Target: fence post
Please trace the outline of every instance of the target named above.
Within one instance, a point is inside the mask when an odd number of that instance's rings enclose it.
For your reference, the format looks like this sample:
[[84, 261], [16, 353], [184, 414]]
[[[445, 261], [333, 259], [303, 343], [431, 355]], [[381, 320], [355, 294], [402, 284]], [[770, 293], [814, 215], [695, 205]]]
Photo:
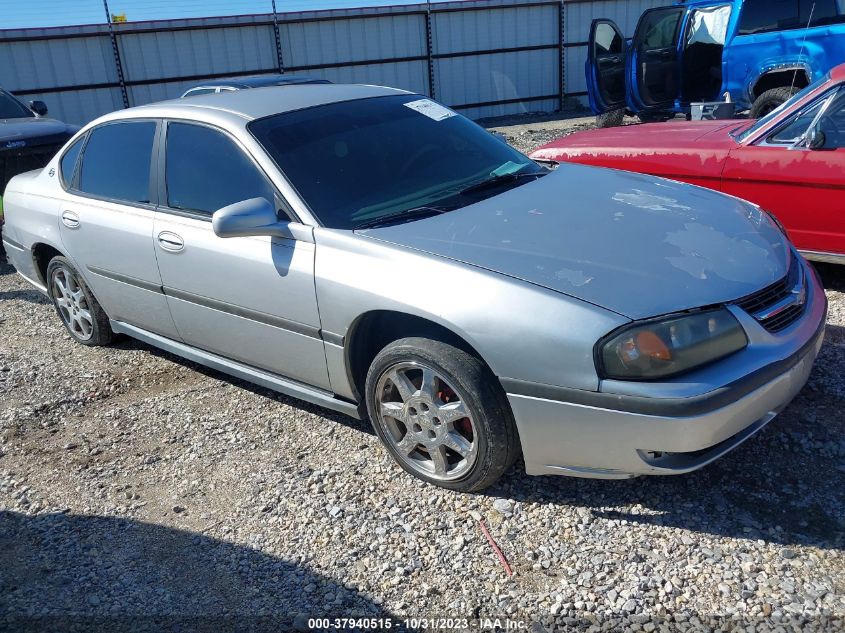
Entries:
[[285, 72], [284, 67], [278, 19], [275, 0], [271, 0], [273, 16], [273, 23], [278, 71], [282, 74]]
[[112, 21], [107, 0], [103, 0], [104, 10], [105, 10], [111, 43], [112, 46], [118, 80], [121, 90], [124, 108], [130, 107], [126, 85], [117, 40]]
[[431, 0], [428, 0], [425, 18], [426, 39], [429, 94], [432, 99], [436, 98], [435, 91], [435, 81], [433, 61], [432, 17], [431, 16]]
[[563, 111], [565, 99], [565, 59], [566, 51], [564, 39], [565, 35], [565, 11], [564, 0], [560, 0], [558, 8], [558, 12], [559, 40], [558, 44], [559, 60], [559, 111]]

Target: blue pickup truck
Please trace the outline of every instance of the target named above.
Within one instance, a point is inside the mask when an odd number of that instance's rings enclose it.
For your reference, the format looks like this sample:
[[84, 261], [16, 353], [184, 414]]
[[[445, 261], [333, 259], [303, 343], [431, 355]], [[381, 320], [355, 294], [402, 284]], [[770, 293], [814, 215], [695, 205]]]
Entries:
[[725, 93], [753, 118], [762, 116], [845, 60], [845, 0], [696, 0], [648, 10], [641, 15], [632, 39], [627, 41], [615, 22], [605, 19], [594, 20], [591, 27], [586, 73], [590, 104], [602, 127], [620, 124], [625, 110], [635, 113], [644, 121], [666, 120], [678, 113], [689, 113], [691, 103], [722, 100]]

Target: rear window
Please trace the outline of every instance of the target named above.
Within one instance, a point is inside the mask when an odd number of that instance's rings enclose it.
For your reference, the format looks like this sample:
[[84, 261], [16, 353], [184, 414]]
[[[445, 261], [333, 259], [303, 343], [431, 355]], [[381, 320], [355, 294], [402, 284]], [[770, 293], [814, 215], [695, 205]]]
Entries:
[[156, 123], [152, 121], [133, 121], [107, 124], [95, 129], [91, 132], [83, 154], [78, 187], [82, 192], [109, 199], [137, 203], [146, 203], [150, 201], [150, 173], [152, 150], [156, 129]]

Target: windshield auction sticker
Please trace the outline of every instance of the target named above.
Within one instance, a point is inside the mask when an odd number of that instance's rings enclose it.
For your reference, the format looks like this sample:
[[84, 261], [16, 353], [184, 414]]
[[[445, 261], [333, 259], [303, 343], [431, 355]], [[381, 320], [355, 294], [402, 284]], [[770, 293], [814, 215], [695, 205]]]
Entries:
[[449, 109], [428, 99], [422, 99], [409, 102], [403, 105], [414, 110], [436, 121], [440, 121], [456, 115], [456, 113]]

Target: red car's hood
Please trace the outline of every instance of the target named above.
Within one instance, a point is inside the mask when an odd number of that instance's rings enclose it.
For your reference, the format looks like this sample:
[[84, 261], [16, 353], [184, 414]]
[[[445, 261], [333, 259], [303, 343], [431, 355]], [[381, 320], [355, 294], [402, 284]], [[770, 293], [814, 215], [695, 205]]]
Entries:
[[531, 153], [531, 158], [557, 160], [561, 157], [569, 158], [588, 150], [617, 151], [622, 152], [626, 150], [668, 150], [694, 147], [698, 149], [723, 150], [727, 151], [736, 144], [728, 132], [747, 126], [748, 122], [732, 120], [718, 121], [685, 121], [632, 125], [584, 131], [575, 133], [558, 139], [538, 148]]

